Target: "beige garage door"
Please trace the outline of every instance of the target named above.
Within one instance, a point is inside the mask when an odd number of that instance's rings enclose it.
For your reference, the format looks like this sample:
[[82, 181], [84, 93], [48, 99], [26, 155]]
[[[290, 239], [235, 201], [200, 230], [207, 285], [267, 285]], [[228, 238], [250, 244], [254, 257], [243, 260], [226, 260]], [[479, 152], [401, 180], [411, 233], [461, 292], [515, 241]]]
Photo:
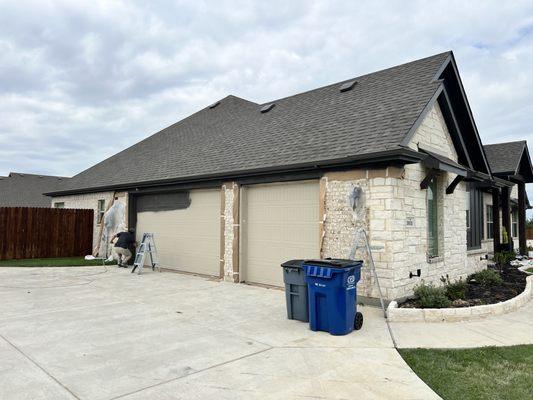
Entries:
[[139, 242], [143, 232], [154, 232], [161, 267], [201, 274], [219, 276], [219, 242], [220, 190], [199, 190], [190, 192], [190, 206], [184, 209], [168, 211], [154, 211], [138, 212], [137, 217], [137, 238]]
[[283, 286], [283, 276], [280, 264], [286, 260], [301, 258], [315, 258], [319, 256], [319, 186], [317, 181], [247, 186], [243, 188], [242, 199], [242, 238], [241, 247], [243, 279], [248, 282], [279, 286]]

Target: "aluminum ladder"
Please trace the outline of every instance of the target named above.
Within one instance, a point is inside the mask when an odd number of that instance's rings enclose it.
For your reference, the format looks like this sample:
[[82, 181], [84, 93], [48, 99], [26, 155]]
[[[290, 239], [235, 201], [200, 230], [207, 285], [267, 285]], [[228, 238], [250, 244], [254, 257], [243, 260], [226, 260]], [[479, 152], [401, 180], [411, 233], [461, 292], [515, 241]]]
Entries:
[[142, 272], [147, 255], [151, 256], [150, 257], [150, 262], [152, 266], [153, 271], [157, 268], [161, 273], [161, 270], [158, 259], [157, 254], [157, 250], [153, 233], [143, 233], [143, 237], [137, 252], [131, 273], [133, 273], [137, 270], [138, 275], [142, 273]]
[[[376, 285], [378, 289], [381, 307], [384, 314], [385, 318], [387, 318], [386, 310], [383, 299], [382, 291], [380, 285], [379, 280], [375, 266], [373, 256], [366, 231], [363, 228], [359, 228], [356, 232], [354, 243], [351, 249], [349, 254], [348, 259], [353, 260], [355, 259], [356, 252], [361, 249], [364, 249], [368, 255], [370, 267], [375, 279]], [[376, 251], [383, 248], [375, 246]], [[363, 243], [360, 241], [363, 240]]]

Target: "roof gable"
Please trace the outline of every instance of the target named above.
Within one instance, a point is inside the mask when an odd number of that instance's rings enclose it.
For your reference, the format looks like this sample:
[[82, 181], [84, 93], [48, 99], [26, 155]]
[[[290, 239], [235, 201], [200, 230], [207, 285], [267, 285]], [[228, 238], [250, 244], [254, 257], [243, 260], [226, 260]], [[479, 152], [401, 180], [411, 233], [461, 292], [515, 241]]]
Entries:
[[408, 146], [417, 128], [432, 109], [435, 103], [438, 103], [446, 124], [455, 149], [457, 153], [459, 163], [467, 168], [490, 175], [490, 170], [482, 144], [459, 74], [453, 53], [449, 52], [447, 57], [432, 78], [436, 81], [442, 83], [439, 88], [431, 99], [418, 119], [402, 142], [403, 146]]
[[506, 177], [515, 176], [521, 176], [529, 182], [533, 180], [533, 169], [526, 141], [515, 141], [513, 142], [508, 142], [485, 145], [484, 147], [492, 172], [497, 175]]

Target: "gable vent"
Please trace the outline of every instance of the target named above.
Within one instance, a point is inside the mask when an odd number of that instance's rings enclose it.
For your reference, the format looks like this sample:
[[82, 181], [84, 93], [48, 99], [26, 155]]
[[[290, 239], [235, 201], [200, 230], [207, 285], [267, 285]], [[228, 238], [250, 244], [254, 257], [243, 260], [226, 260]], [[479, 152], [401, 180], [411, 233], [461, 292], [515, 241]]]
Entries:
[[216, 107], [220, 104], [220, 101], [218, 101], [214, 103], [209, 106], [210, 109], [212, 109]]
[[357, 81], [355, 80], [347, 82], [346, 82], [340, 86], [340, 92], [344, 92], [352, 90], [357, 83]]
[[274, 108], [275, 104], [276, 103], [271, 103], [266, 105], [265, 105], [261, 108], [260, 112], [263, 113], [265, 113], [269, 111], [273, 108]]

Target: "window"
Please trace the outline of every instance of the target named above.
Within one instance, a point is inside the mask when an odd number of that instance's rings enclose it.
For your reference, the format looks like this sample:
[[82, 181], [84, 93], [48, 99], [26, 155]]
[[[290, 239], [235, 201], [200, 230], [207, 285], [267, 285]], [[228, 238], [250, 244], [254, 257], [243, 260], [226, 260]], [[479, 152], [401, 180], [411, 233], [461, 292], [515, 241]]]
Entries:
[[105, 213], [105, 200], [98, 200], [98, 209], [97, 218], [97, 222], [99, 225], [102, 221], [103, 217]]
[[437, 257], [439, 253], [438, 238], [438, 207], [437, 190], [438, 186], [437, 183], [437, 178], [435, 177], [428, 186], [427, 193], [428, 226], [428, 257]]
[[468, 194], [466, 202], [466, 226], [468, 232], [471, 228], [471, 221], [470, 208], [470, 204], [469, 191]]
[[518, 211], [517, 209], [513, 209], [512, 214], [512, 237], [518, 237]]
[[55, 203], [54, 204], [54, 208], [63, 208], [65, 207], [65, 203], [63, 202], [57, 202]]
[[493, 206], [491, 205], [487, 205], [486, 208], [486, 239], [493, 239]]

